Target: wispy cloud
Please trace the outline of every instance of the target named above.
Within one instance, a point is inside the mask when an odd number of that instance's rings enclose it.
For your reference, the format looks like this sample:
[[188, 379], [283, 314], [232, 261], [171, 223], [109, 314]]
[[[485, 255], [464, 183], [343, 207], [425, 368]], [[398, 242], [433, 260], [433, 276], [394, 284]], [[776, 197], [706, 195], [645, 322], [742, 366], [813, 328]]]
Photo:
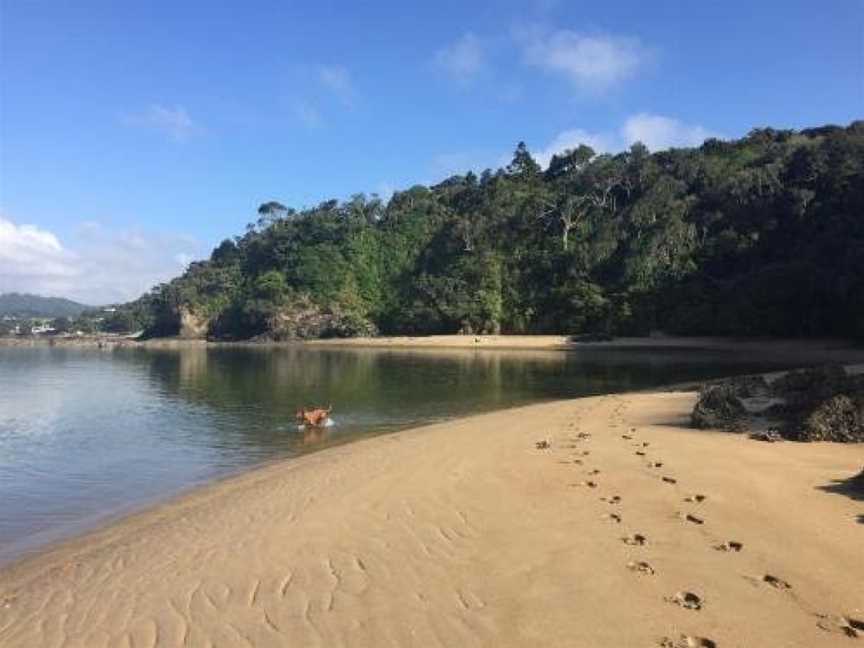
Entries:
[[0, 215], [0, 293], [9, 291], [28, 292], [51, 296], [61, 296], [92, 304], [120, 302], [136, 298], [153, 286], [179, 274], [193, 258], [204, 256], [206, 251], [201, 243], [179, 234], [136, 229], [112, 229], [93, 221], [81, 223], [76, 233], [65, 244], [53, 231], [34, 225], [20, 224]]
[[203, 133], [203, 128], [190, 117], [186, 109], [182, 106], [168, 107], [158, 104], [153, 104], [143, 111], [129, 115], [124, 119], [128, 125], [145, 128], [160, 132], [168, 136], [171, 140], [181, 142], [186, 140], [193, 136]]
[[524, 59], [527, 64], [564, 77], [579, 90], [602, 92], [631, 78], [654, 57], [652, 50], [641, 43], [638, 38], [605, 34], [586, 34], [565, 29], [549, 30], [539, 27], [516, 31], [516, 39], [522, 46]]
[[487, 58], [485, 49], [480, 39], [470, 32], [466, 32], [463, 36], [449, 45], [437, 51], [434, 57], [434, 64], [453, 79], [461, 83], [468, 83], [478, 76], [485, 68]]
[[[546, 145], [539, 149], [532, 149], [532, 155], [541, 167], [546, 168], [554, 155], [578, 148], [582, 144], [589, 146], [598, 154], [621, 152], [639, 140], [653, 152], [674, 147], [700, 146], [704, 140], [713, 137], [723, 139], [723, 135], [701, 125], [687, 123], [671, 117], [646, 113], [638, 113], [627, 118], [618, 129], [593, 131], [577, 128], [564, 130], [555, 135]], [[506, 166], [511, 161], [511, 154], [467, 151], [439, 154], [433, 158], [431, 164], [431, 174], [437, 181], [455, 174], [463, 174], [470, 170], [476, 173], [486, 168], [497, 168]]]
[[323, 117], [318, 109], [314, 105], [307, 101], [297, 101], [292, 108], [295, 115], [307, 128], [312, 129], [322, 128], [324, 122]]
[[534, 159], [545, 169], [554, 155], [569, 150], [576, 149], [583, 144], [591, 147], [598, 154], [612, 151], [618, 144], [615, 134], [593, 133], [578, 128], [563, 131], [556, 135], [548, 145], [534, 154]]
[[339, 101], [348, 107], [353, 106], [355, 95], [354, 85], [349, 70], [343, 66], [339, 65], [322, 65], [318, 67], [318, 77], [320, 84], [336, 96]]
[[722, 139], [724, 136], [701, 125], [687, 123], [672, 117], [646, 113], [638, 113], [627, 118], [621, 127], [616, 130], [592, 132], [577, 128], [563, 131], [554, 137], [548, 145], [535, 154], [535, 159], [545, 168], [554, 154], [577, 148], [581, 144], [588, 145], [598, 153], [612, 153], [624, 150], [636, 142], [641, 142], [653, 152], [676, 147], [691, 147], [701, 145], [706, 139], [714, 137]]
[[645, 113], [640, 113], [627, 118], [621, 130], [622, 139], [628, 144], [640, 141], [653, 151], [667, 149], [673, 147], [685, 147], [701, 145], [706, 139], [714, 137], [721, 138], [721, 135], [698, 124], [687, 124], [677, 119], [664, 116]]

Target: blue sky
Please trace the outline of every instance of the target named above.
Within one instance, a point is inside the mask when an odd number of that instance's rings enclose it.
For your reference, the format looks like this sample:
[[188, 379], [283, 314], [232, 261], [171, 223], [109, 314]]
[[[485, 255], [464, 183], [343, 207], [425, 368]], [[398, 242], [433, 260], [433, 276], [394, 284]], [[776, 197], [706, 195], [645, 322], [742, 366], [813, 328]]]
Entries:
[[699, 143], [706, 136], [737, 137], [756, 125], [795, 128], [860, 119], [864, 105], [864, 5], [861, 1], [803, 2], [476, 2], [381, 3], [291, 2], [156, 2], [0, 0], [0, 290], [31, 290], [98, 302], [127, 299], [178, 273], [189, 259], [204, 256], [220, 239], [241, 233], [260, 203], [273, 198], [298, 208], [359, 192], [388, 194], [395, 189], [439, 180], [450, 173], [502, 164], [521, 139], [542, 159], [584, 140], [599, 150], [617, 150], [638, 138], [654, 149]]

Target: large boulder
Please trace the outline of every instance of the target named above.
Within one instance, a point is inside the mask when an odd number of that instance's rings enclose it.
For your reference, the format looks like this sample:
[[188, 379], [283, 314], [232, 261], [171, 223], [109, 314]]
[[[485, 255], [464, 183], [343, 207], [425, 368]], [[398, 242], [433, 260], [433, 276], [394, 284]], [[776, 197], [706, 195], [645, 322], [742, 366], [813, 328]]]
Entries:
[[698, 399], [691, 416], [692, 425], [697, 428], [709, 428], [740, 429], [743, 420], [747, 412], [737, 393], [737, 387], [723, 383], [705, 385], [700, 391]]
[[843, 394], [838, 394], [827, 399], [817, 406], [797, 425], [790, 426], [790, 435], [801, 441], [826, 441], [848, 443], [864, 442], [864, 400]]
[[769, 392], [769, 387], [768, 383], [764, 377], [760, 375], [746, 375], [742, 376], [736, 376], [706, 383], [710, 386], [721, 386], [727, 389], [733, 394], [739, 398], [750, 398], [767, 395]]
[[849, 383], [847, 373], [842, 365], [826, 365], [823, 366], [788, 372], [771, 383], [771, 390], [775, 396], [783, 398], [791, 409], [800, 408], [806, 408], [847, 390]]

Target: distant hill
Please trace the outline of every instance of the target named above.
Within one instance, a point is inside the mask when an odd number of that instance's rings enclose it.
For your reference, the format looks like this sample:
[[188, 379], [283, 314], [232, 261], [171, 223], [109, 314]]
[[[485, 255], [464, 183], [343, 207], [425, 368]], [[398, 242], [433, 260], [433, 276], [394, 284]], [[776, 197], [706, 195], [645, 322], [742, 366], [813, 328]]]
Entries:
[[44, 297], [31, 294], [5, 293], [0, 295], [0, 316], [37, 317], [76, 317], [84, 311], [92, 307], [63, 298], [53, 297]]

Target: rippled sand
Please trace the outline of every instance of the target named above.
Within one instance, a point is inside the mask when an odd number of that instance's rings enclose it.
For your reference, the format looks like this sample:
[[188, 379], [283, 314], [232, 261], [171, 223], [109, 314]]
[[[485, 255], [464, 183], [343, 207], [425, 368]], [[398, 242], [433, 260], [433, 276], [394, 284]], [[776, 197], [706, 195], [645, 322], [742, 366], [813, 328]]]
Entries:
[[695, 397], [690, 393], [659, 393], [590, 398], [514, 409], [359, 442], [265, 468], [201, 490], [0, 572], [0, 646], [23, 646], [689, 646], [803, 647], [864, 644], [864, 594], [864, 505], [843, 483], [862, 468], [862, 446], [767, 444], [732, 435], [690, 431], [685, 425]]

